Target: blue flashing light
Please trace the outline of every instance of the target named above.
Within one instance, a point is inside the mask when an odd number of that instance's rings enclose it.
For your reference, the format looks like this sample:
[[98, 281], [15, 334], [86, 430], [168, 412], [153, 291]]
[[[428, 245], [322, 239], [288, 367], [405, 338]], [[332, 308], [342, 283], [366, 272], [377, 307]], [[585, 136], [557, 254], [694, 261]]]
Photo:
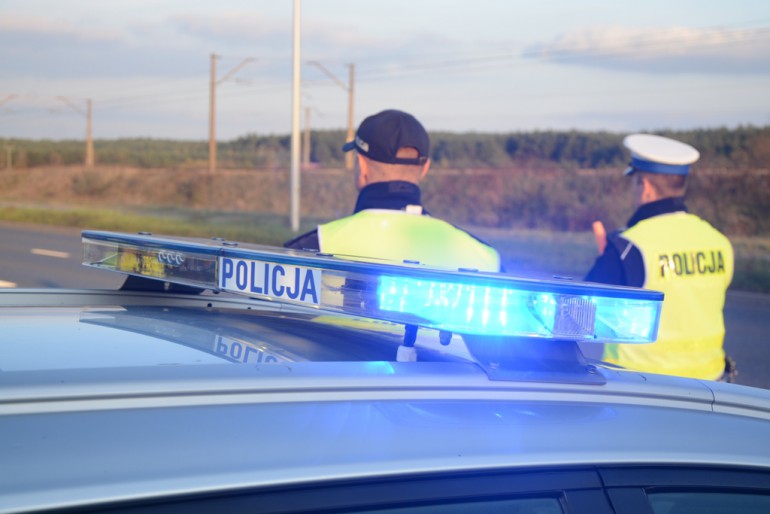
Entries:
[[416, 316], [425, 324], [439, 329], [471, 334], [490, 335], [512, 335], [537, 338], [636, 343], [651, 342], [656, 339], [660, 308], [659, 303], [643, 300], [600, 296], [602, 288], [596, 288], [595, 295], [579, 295], [540, 291], [458, 282], [433, 281], [409, 277], [382, 275], [379, 280], [378, 295], [379, 309]]
[[553, 294], [540, 292], [523, 292], [509, 288], [454, 282], [433, 281], [416, 278], [384, 275], [379, 278], [378, 297], [380, 310], [409, 314], [419, 317], [437, 328], [463, 333], [490, 334], [503, 334], [514, 330], [517, 334], [533, 337], [554, 337], [554, 323], [557, 301]]
[[601, 308], [597, 309], [596, 340], [604, 342], [632, 343], [647, 342], [654, 342], [657, 338], [657, 333], [659, 322], [661, 305], [642, 301], [617, 298], [604, 298], [599, 304]]

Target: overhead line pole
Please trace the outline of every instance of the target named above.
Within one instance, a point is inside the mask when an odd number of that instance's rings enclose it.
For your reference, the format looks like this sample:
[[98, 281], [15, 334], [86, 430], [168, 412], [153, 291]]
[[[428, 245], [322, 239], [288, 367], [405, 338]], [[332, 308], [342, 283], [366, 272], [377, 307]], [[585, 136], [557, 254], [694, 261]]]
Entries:
[[209, 119], [209, 162], [208, 171], [213, 174], [216, 170], [216, 137], [215, 128], [216, 124], [215, 120], [216, 112], [216, 61], [218, 57], [216, 54], [212, 53], [210, 57], [210, 96]]
[[[13, 147], [7, 144], [5, 145], [6, 155], [6, 162], [5, 169], [9, 170], [12, 169], [12, 161]], [[4, 98], [0, 99], [0, 105], [1, 105], [12, 99], [18, 96], [14, 94], [8, 94]]]
[[[354, 113], [354, 88], [355, 64], [349, 64], [348, 108], [348, 122], [347, 137], [346, 141], [352, 141], [354, 137], [353, 119]], [[346, 170], [352, 170], [354, 166], [354, 156], [352, 152], [346, 152], [345, 156], [346, 162]]]
[[290, 181], [291, 185], [291, 227], [294, 232], [299, 231], [300, 219], [300, 90], [301, 72], [300, 68], [301, 46], [301, 0], [294, 0], [293, 33], [293, 61], [292, 114], [291, 159]]
[[[348, 85], [346, 85], [324, 66], [319, 61], [308, 61], [308, 64], [318, 67], [321, 71], [335, 82], [339, 86], [344, 90], [348, 92], [348, 117], [346, 142], [352, 140], [354, 136], [353, 117], [354, 119], [354, 90], [355, 64], [349, 64], [349, 74]], [[348, 152], [345, 156], [346, 170], [352, 170], [354, 162], [352, 154]]]
[[252, 58], [247, 58], [243, 60], [220, 79], [216, 80], [216, 61], [220, 56], [212, 53], [210, 57], [210, 78], [209, 137], [209, 173], [215, 173], [217, 160], [216, 135], [216, 87], [236, 73], [248, 63], [255, 60]]
[[94, 153], [92, 131], [92, 101], [89, 97], [87, 100], [87, 117], [86, 140], [86, 149], [85, 164], [87, 169], [91, 169], [94, 165]]
[[305, 119], [304, 134], [302, 148], [302, 164], [306, 169], [309, 165], [310, 161], [310, 119], [311, 107], [305, 107]]
[[84, 163], [87, 169], [92, 169], [95, 162], [92, 132], [92, 99], [86, 99], [86, 111], [84, 112], [83, 110], [68, 99], [62, 96], [55, 97], [70, 107], [76, 112], [82, 115], [86, 118], [86, 146]]

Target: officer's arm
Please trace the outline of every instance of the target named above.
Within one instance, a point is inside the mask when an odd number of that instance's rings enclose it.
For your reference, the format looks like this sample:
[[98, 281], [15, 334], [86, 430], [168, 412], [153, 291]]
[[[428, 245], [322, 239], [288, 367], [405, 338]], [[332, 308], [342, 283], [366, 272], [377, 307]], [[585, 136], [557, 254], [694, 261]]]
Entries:
[[593, 266], [586, 275], [584, 280], [594, 282], [616, 285], [624, 285], [624, 276], [622, 264], [618, 253], [614, 245], [607, 245], [602, 253], [595, 261]]
[[604, 247], [601, 254], [596, 259], [593, 266], [588, 272], [584, 280], [591, 282], [598, 282], [602, 284], [609, 284], [619, 286], [623, 286], [628, 285], [622, 258], [620, 252], [624, 242], [628, 243], [628, 241], [619, 236], [617, 232], [604, 236]]
[[615, 233], [608, 236], [607, 243], [603, 253], [597, 259], [585, 278], [586, 281], [597, 282], [606, 284], [639, 287], [643, 286], [645, 279], [644, 262], [640, 251], [633, 243]]

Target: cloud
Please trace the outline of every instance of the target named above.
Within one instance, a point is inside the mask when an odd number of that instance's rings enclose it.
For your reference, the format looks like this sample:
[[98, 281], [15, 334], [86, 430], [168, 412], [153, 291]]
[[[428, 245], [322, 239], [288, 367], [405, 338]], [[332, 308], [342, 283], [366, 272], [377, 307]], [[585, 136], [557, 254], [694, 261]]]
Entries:
[[[293, 23], [291, 17], [277, 18], [250, 11], [229, 11], [210, 16], [195, 14], [176, 14], [167, 19], [168, 24], [178, 33], [186, 37], [216, 44], [218, 48], [227, 47], [249, 47], [261, 57], [289, 56], [292, 49]], [[395, 44], [391, 36], [378, 36], [367, 32], [357, 25], [325, 21], [321, 23], [303, 19], [301, 28], [302, 52], [304, 58], [346, 63], [352, 60], [380, 60], [388, 56], [396, 62], [405, 56], [414, 53], [415, 48], [426, 49], [426, 36], [419, 35], [400, 37]], [[434, 48], [443, 48], [439, 43]]]
[[[152, 76], [175, 77], [199, 75], [208, 71], [209, 55], [213, 52], [223, 57], [221, 67], [223, 71], [237, 64], [241, 59], [254, 58], [257, 63], [240, 73], [241, 78], [256, 80], [284, 80], [291, 70], [292, 20], [290, 15], [272, 15], [243, 9], [217, 12], [209, 15], [189, 11], [144, 18], [127, 15], [98, 26], [85, 25], [72, 21], [57, 21], [50, 15], [6, 16], [0, 17], [0, 66], [6, 78], [24, 77], [68, 78]], [[356, 63], [360, 75], [389, 76], [389, 70], [424, 69], [419, 62], [431, 59], [430, 53], [445, 55], [459, 51], [458, 43], [441, 36], [419, 33], [403, 33], [396, 39], [387, 34], [375, 34], [358, 25], [341, 21], [315, 22], [308, 18], [302, 25], [302, 61], [317, 60], [344, 78], [348, 63]], [[308, 78], [326, 80], [317, 70], [311, 70]]]
[[737, 29], [705, 29], [681, 27], [660, 28], [656, 29], [620, 27], [612, 27], [579, 29], [565, 33], [551, 41], [532, 46], [525, 51], [525, 57], [572, 65], [665, 74], [688, 72], [714, 74], [770, 74], [770, 28]]
[[276, 38], [286, 39], [286, 35], [291, 33], [292, 24], [290, 19], [270, 19], [260, 14], [252, 12], [232, 11], [219, 13], [213, 16], [207, 16], [188, 14], [179, 14], [170, 16], [167, 21], [180, 32], [197, 39], [222, 43], [234, 43], [253, 42], [269, 40]]
[[[80, 27], [66, 23], [42, 18], [25, 16], [4, 15], [0, 20], [0, 31], [4, 38], [21, 38], [26, 41], [36, 42], [40, 44], [51, 40], [90, 44], [101, 43], [113, 43], [121, 40], [121, 33], [111, 30]], [[20, 40], [15, 39], [18, 45]]]
[[49, 79], [73, 77], [87, 78], [104, 76], [127, 77], [138, 75], [178, 76], [199, 73], [199, 69], [206, 70], [208, 63], [208, 52], [198, 52], [198, 48], [183, 41], [164, 23], [142, 24], [129, 23], [119, 29], [88, 26], [56, 21], [47, 17], [15, 16], [0, 17], [0, 67], [3, 71], [6, 79], [17, 77], [39, 77]]

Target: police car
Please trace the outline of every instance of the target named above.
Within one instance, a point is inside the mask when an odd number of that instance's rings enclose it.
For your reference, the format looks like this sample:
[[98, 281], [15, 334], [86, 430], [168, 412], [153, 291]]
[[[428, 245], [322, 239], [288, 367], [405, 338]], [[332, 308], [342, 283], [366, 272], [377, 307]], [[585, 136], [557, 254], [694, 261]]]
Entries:
[[644, 344], [655, 341], [663, 296], [658, 292], [557, 280], [540, 281], [472, 271], [427, 269], [419, 265], [363, 262], [314, 253], [207, 240], [85, 231], [83, 263], [128, 275], [123, 290], [4, 290], [0, 297], [0, 512], [142, 512], [575, 513], [770, 513], [770, 393], [736, 385], [630, 372], [586, 360], [579, 345], [601, 342]]

